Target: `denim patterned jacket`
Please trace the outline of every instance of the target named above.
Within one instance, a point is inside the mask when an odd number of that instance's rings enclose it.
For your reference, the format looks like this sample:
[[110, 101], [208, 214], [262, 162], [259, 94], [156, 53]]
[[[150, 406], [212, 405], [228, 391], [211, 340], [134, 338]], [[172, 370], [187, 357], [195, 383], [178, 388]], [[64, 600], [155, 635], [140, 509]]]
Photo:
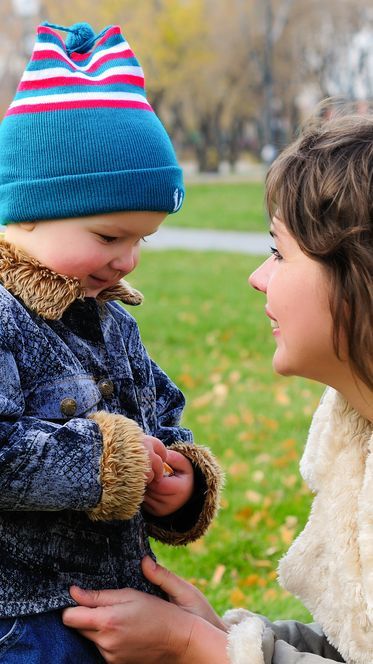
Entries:
[[[101, 299], [84, 298], [79, 282], [54, 273], [6, 242], [0, 241], [0, 616], [11, 616], [48, 611], [75, 604], [67, 591], [71, 584], [97, 588], [116, 588], [128, 586], [154, 593], [158, 592], [141, 575], [140, 559], [150, 551], [147, 533], [171, 544], [183, 544], [202, 536], [217, 510], [220, 477], [219, 468], [207, 449], [193, 445], [191, 432], [178, 424], [185, 401], [182, 394], [159, 367], [151, 361], [141, 342], [135, 320], [116, 300], [138, 305], [142, 296], [125, 282], [101, 294]], [[191, 460], [195, 471], [195, 492], [189, 503], [168, 518], [152, 518], [141, 510], [147, 465], [147, 455], [141, 441], [143, 432], [158, 437], [167, 445], [172, 445]]]

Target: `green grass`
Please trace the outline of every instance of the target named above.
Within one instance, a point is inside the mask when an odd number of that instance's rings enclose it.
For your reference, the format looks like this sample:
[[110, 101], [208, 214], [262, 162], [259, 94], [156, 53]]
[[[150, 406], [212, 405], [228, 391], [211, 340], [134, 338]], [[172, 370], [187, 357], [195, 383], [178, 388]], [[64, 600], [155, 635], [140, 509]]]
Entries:
[[132, 311], [138, 320], [144, 341], [151, 355], [184, 391], [188, 402], [183, 423], [194, 431], [196, 441], [209, 446], [218, 458], [226, 473], [226, 483], [221, 511], [209, 533], [195, 544], [177, 549], [153, 543], [160, 561], [201, 588], [220, 612], [233, 605], [248, 607], [272, 617], [291, 617], [307, 620], [308, 614], [299, 602], [281, 590], [274, 579], [277, 562], [306, 520], [311, 498], [300, 479], [298, 466], [311, 416], [321, 392], [320, 386], [302, 379], [277, 377], [272, 373], [271, 362], [274, 345], [268, 321], [264, 314], [264, 297], [247, 286], [247, 275], [259, 264], [260, 258], [218, 253], [156, 252], [148, 250], [130, 282], [145, 293], [145, 305]]
[[266, 216], [264, 210], [264, 184], [255, 182], [239, 183], [187, 184], [185, 201], [181, 210], [167, 219], [166, 223], [177, 226], [206, 229], [267, 232]]

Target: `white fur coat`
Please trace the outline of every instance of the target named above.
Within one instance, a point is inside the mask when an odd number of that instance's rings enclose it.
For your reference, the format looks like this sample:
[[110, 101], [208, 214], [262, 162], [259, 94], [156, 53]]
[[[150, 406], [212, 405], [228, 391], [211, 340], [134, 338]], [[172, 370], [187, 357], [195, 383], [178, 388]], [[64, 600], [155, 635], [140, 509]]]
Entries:
[[[303, 602], [320, 625], [328, 640], [349, 664], [373, 664], [373, 426], [355, 412], [335, 390], [328, 388], [314, 417], [301, 464], [301, 473], [315, 495], [309, 520], [303, 530], [280, 563], [279, 572], [281, 584]], [[234, 664], [261, 664], [267, 661], [285, 663], [299, 661], [294, 647], [273, 639], [273, 651], [269, 657], [261, 649], [261, 641], [270, 623], [264, 624], [259, 617], [241, 610], [226, 613], [226, 622], [230, 625], [229, 646], [230, 661]], [[332, 661], [315, 650], [313, 655], [302, 661]]]

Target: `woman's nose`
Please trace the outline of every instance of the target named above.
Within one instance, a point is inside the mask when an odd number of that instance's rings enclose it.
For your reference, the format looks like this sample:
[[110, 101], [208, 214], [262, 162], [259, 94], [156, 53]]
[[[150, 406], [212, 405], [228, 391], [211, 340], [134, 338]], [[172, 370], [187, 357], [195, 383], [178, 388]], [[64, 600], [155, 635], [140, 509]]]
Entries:
[[251, 286], [257, 290], [266, 293], [267, 289], [268, 281], [272, 268], [273, 261], [273, 257], [270, 257], [263, 263], [249, 276], [248, 281]]

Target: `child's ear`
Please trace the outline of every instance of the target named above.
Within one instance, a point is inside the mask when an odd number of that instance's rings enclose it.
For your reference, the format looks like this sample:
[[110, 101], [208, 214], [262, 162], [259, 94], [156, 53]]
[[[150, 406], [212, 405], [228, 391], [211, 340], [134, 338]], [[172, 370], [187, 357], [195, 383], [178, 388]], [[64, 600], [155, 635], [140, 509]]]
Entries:
[[23, 228], [22, 229], [27, 231], [30, 232], [35, 228], [35, 224], [31, 222], [21, 222], [20, 224], [19, 222], [19, 227]]

